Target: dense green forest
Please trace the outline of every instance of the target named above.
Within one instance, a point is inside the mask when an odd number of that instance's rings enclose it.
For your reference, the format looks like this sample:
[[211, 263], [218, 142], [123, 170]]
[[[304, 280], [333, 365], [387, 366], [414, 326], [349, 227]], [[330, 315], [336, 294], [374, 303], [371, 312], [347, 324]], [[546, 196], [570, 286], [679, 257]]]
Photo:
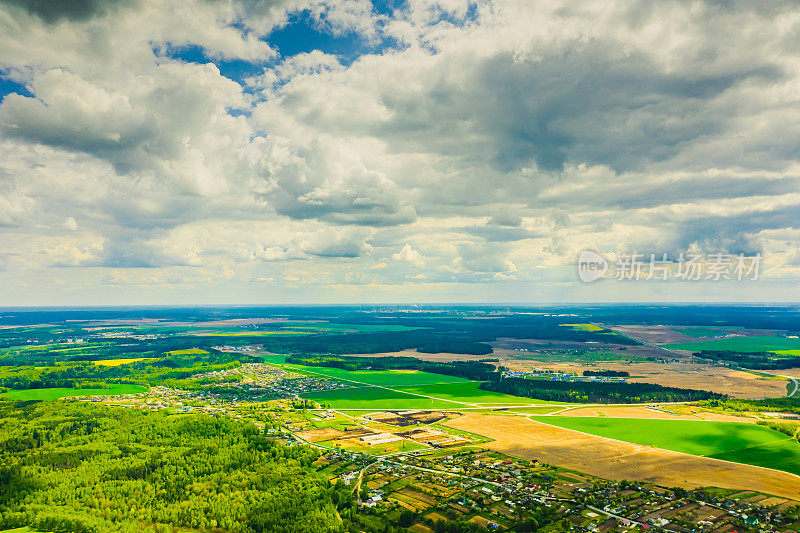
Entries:
[[253, 423], [196, 415], [178, 415], [96, 407], [89, 404], [53, 402], [23, 403], [0, 402], [0, 529], [29, 526], [42, 531], [83, 532], [130, 531], [171, 531], [172, 526], [204, 530], [292, 532], [297, 531], [341, 531], [356, 509], [350, 490], [333, 484], [312, 465], [318, 451], [306, 446], [289, 447], [265, 438]]
[[731, 363], [742, 368], [768, 370], [774, 370], [800, 367], [800, 357], [780, 356], [771, 352], [741, 352], [726, 350], [701, 350], [703, 351], [693, 353], [693, 356], [720, 362]]
[[518, 378], [505, 378], [498, 381], [488, 381], [481, 384], [481, 389], [543, 400], [570, 403], [637, 403], [660, 402], [676, 402], [726, 398], [726, 396], [708, 391], [667, 387], [656, 384], [642, 383], [613, 383], [552, 381]]
[[484, 361], [458, 361], [443, 363], [426, 361], [411, 357], [325, 357], [303, 356], [291, 356], [286, 359], [287, 363], [311, 366], [322, 366], [333, 367], [351, 371], [364, 370], [415, 370], [448, 375], [479, 381], [484, 381], [490, 379], [495, 379], [500, 376], [494, 365]]

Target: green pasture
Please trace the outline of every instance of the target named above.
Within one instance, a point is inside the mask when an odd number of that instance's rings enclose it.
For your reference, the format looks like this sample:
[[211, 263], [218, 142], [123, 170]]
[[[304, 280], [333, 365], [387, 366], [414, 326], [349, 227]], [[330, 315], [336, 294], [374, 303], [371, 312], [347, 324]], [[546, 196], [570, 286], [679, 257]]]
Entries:
[[444, 399], [473, 404], [492, 404], [525, 405], [556, 403], [509, 395], [492, 391], [483, 390], [479, 388], [480, 382], [463, 382], [458, 383], [426, 385], [411, 387], [401, 387], [397, 389], [407, 392], [426, 395]]
[[800, 475], [800, 443], [781, 433], [755, 424], [741, 422], [724, 422], [596, 417], [570, 417], [549, 416], [536, 419], [548, 424], [609, 438], [695, 455], [721, 459], [729, 461], [782, 470]]
[[774, 352], [783, 351], [800, 350], [800, 338], [791, 338], [775, 336], [753, 336], [749, 337], [731, 337], [697, 342], [669, 344], [663, 346], [670, 349], [694, 351], [711, 350], [725, 350], [743, 352], [762, 352], [767, 351]]
[[314, 392], [302, 394], [301, 397], [321, 403], [328, 404], [335, 409], [361, 409], [366, 410], [405, 409], [449, 409], [465, 407], [463, 403], [431, 399], [402, 392], [376, 387], [362, 387]]
[[146, 387], [138, 385], [124, 384], [110, 384], [108, 388], [50, 388], [19, 390], [12, 390], [6, 393], [0, 394], [0, 398], [4, 399], [24, 401], [25, 400], [56, 400], [63, 397], [86, 396], [105, 396], [129, 394], [134, 394], [148, 391]]
[[391, 387], [414, 386], [433, 384], [460, 383], [469, 383], [469, 381], [463, 378], [419, 371], [401, 370], [373, 371], [350, 371], [329, 367], [316, 367], [300, 365], [284, 364], [284, 368], [328, 377], [348, 381], [353, 381], [366, 384]]

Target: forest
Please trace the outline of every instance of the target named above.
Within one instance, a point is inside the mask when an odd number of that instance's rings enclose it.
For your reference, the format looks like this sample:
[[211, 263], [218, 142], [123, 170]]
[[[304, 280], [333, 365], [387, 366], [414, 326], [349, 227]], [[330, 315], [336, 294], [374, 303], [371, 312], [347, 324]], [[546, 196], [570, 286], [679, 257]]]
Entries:
[[0, 529], [28, 526], [42, 531], [87, 532], [168, 532], [174, 526], [196, 529], [246, 532], [343, 531], [356, 509], [350, 489], [332, 483], [313, 466], [319, 452], [307, 446], [290, 447], [263, 437], [254, 423], [196, 415], [167, 415], [161, 412], [115, 409], [74, 402], [0, 403]]
[[616, 383], [552, 381], [518, 378], [504, 378], [498, 381], [487, 381], [479, 385], [481, 389], [513, 395], [543, 400], [570, 403], [630, 403], [677, 402], [727, 398], [726, 396], [708, 391], [667, 387], [656, 384], [642, 383]]

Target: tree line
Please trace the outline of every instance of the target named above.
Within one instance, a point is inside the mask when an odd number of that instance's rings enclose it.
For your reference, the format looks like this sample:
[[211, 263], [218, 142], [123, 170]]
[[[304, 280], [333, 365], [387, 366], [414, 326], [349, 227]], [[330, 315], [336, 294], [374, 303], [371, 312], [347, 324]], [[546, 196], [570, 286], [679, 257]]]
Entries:
[[727, 396], [709, 391], [668, 387], [656, 384], [638, 383], [569, 382], [519, 378], [504, 378], [497, 381], [488, 381], [481, 384], [480, 389], [543, 400], [570, 403], [639, 403], [662, 402], [677, 402], [727, 398]]

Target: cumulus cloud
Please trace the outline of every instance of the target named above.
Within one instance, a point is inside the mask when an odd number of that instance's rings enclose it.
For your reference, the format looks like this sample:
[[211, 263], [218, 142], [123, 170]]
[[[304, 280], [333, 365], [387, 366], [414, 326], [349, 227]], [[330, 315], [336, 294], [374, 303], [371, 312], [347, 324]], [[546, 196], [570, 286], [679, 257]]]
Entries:
[[[800, 168], [796, 150], [800, 129], [796, 32], [800, 19], [794, 3], [632, 2], [489, 0], [410, 0], [390, 9], [378, 9], [367, 0], [162, 1], [148, 0], [55, 2], [12, 0], [0, 4], [0, 75], [14, 83], [0, 104], [0, 240], [5, 248], [3, 276], [20, 283], [56, 272], [68, 284], [207, 286], [232, 282], [301, 286], [404, 287], [415, 284], [506, 284], [539, 282], [554, 295], [575, 276], [564, 274], [583, 248], [607, 253], [677, 253], [688, 248], [762, 254], [774, 264], [773, 278], [786, 280], [797, 274]], [[317, 49], [272, 38], [292, 24], [348, 44]]]

